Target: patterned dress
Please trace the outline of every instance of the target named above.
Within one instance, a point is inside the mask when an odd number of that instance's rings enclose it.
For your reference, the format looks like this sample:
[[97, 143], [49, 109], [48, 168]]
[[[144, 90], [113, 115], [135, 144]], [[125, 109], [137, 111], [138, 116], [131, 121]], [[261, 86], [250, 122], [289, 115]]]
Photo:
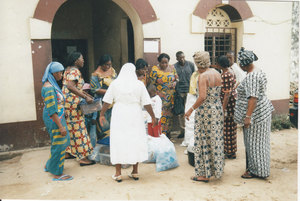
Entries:
[[[51, 154], [46, 164], [46, 170], [55, 175], [60, 175], [63, 173], [65, 156], [65, 151], [67, 147], [70, 143], [70, 138], [65, 118], [64, 104], [64, 100], [61, 94], [56, 91], [54, 87], [42, 87], [42, 97], [44, 101], [45, 105], [43, 111], [43, 117], [44, 123], [48, 132], [50, 136], [51, 142]], [[58, 127], [51, 117], [55, 113], [57, 114], [62, 124], [67, 130], [67, 135], [65, 136], [60, 135]]]
[[236, 156], [237, 146], [237, 125], [234, 121], [234, 110], [236, 99], [236, 95], [235, 84], [236, 82], [234, 74], [228, 71], [221, 74], [222, 82], [221, 99], [222, 103], [222, 105], [224, 100], [225, 92], [230, 92], [228, 102], [226, 109], [226, 113], [224, 115], [224, 151], [226, 156], [231, 157], [229, 156], [234, 157]]
[[223, 129], [223, 111], [220, 96], [221, 86], [215, 87], [208, 87], [207, 92], [207, 96], [205, 100], [200, 107], [195, 110], [195, 125], [194, 146], [195, 172], [196, 176], [203, 176], [209, 179], [212, 175], [219, 179], [222, 176], [224, 167], [224, 152]]
[[268, 177], [270, 174], [270, 143], [271, 121], [271, 116], [274, 109], [271, 101], [267, 98], [266, 93], [266, 89], [267, 81], [266, 74], [262, 72], [252, 72], [248, 73], [246, 77], [237, 88], [237, 98], [235, 110], [234, 117], [235, 122], [243, 125], [247, 110], [248, 106], [248, 97], [256, 97], [257, 99], [256, 107], [253, 112], [251, 116], [251, 123], [249, 127], [243, 129], [245, 149], [246, 151], [246, 169], [256, 176], [263, 177]]
[[153, 66], [151, 71], [150, 76], [151, 83], [155, 86], [157, 90], [157, 94], [161, 97], [162, 101], [162, 115], [161, 119], [162, 133], [166, 135], [169, 134], [170, 130], [172, 126], [172, 109], [174, 105], [174, 98], [175, 88], [171, 88], [174, 83], [178, 78], [178, 76], [174, 67], [173, 66], [172, 72], [165, 72], [161, 70], [157, 66]]
[[[94, 95], [95, 98], [99, 98], [103, 99], [104, 95], [98, 94], [96, 92], [97, 90], [102, 89], [108, 89], [109, 86], [113, 80], [117, 78], [117, 75], [114, 69], [112, 67], [112, 74], [109, 76], [103, 76], [98, 72], [94, 72], [91, 77], [90, 82], [91, 87], [91, 91]], [[100, 110], [98, 113], [96, 122], [97, 126], [97, 131], [98, 139], [100, 139], [100, 140], [109, 136], [110, 134], [110, 124], [111, 118], [112, 108], [110, 105], [110, 108], [106, 111], [105, 116], [107, 123], [104, 124], [104, 126], [101, 126], [99, 122], [99, 118]]]
[[70, 146], [65, 150], [70, 154], [77, 157], [77, 159], [82, 159], [86, 157], [92, 153], [93, 148], [88, 135], [85, 123], [84, 115], [80, 109], [79, 105], [80, 101], [80, 97], [68, 90], [67, 85], [68, 81], [75, 81], [77, 90], [82, 90], [83, 85], [84, 81], [79, 70], [80, 69], [75, 68], [66, 69], [63, 76], [63, 85], [62, 90], [66, 101], [65, 105], [66, 115], [66, 119], [68, 127], [70, 134]]

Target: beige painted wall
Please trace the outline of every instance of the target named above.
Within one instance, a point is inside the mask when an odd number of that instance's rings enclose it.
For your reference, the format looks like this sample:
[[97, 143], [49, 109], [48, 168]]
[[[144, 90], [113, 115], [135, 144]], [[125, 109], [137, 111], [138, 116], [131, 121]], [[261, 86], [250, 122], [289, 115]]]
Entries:
[[[243, 22], [231, 24], [238, 29], [237, 50], [243, 45], [246, 49], [253, 50], [259, 56], [259, 61], [255, 63], [266, 72], [268, 77], [268, 89], [267, 93], [269, 98], [273, 100], [284, 99], [289, 99], [289, 74], [290, 66], [291, 16], [292, 2], [259, 2], [247, 1], [254, 15], [255, 16]], [[195, 16], [191, 16], [198, 2], [197, 0], [184, 1], [184, 3], [180, 0], [163, 0], [165, 1], [150, 0], [159, 20], [154, 22], [143, 25], [144, 35], [147, 38], [161, 38], [161, 51], [169, 54], [171, 58], [170, 63], [172, 64], [176, 62], [175, 53], [180, 50], [184, 52], [187, 60], [193, 61], [192, 56], [196, 50], [204, 50], [204, 43], [205, 21]]]
[[[170, 58], [170, 63], [172, 64], [176, 62], [176, 57], [175, 55], [177, 51], [183, 51], [185, 54], [187, 60], [193, 61], [192, 56], [195, 51], [204, 50], [204, 33], [195, 34], [191, 34], [190, 30], [191, 22], [191, 15], [196, 7], [199, 0], [190, 0], [186, 1], [178, 0], [166, 0], [162, 1], [154, 0], [149, 0], [156, 13], [158, 20], [154, 22], [143, 25], [144, 35], [145, 38], [161, 38], [161, 52], [169, 54]], [[197, 22], [200, 27], [201, 20]]]
[[247, 2], [252, 10], [254, 17], [245, 21], [244, 24], [243, 46], [248, 49], [253, 50], [257, 55], [259, 59], [256, 63], [267, 75], [268, 80], [267, 93], [269, 98], [273, 100], [284, 99], [289, 99], [290, 71], [291, 57], [290, 53], [291, 45], [291, 28], [292, 2], [285, 3], [283, 2]]
[[0, 90], [1, 94], [0, 103], [0, 123], [18, 122], [25, 121], [36, 120], [35, 99], [33, 81], [33, 72], [32, 65], [30, 32], [29, 19], [33, 16], [38, 0], [1, 0], [0, 17], [1, 30], [0, 33], [0, 78]]
[[[0, 90], [2, 94], [0, 101], [0, 123], [36, 120], [31, 50], [31, 38], [38, 39], [48, 39], [51, 23], [32, 19], [38, 0], [1, 0], [0, 22], [2, 27], [0, 34], [0, 53], [1, 57], [0, 70]], [[292, 3], [252, 2], [248, 2], [252, 11], [255, 16], [245, 21], [240, 26], [244, 28], [242, 38], [238, 40], [238, 47], [244, 46], [255, 51], [260, 59], [257, 63], [267, 74], [269, 79], [268, 90], [268, 95], [272, 100], [288, 98], [289, 84], [290, 50], [291, 32], [290, 28]], [[186, 55], [186, 59], [192, 61], [192, 56], [195, 51], [204, 50], [204, 27], [205, 21], [195, 16], [191, 16], [199, 0], [191, 0], [187, 1], [177, 0], [166, 0], [162, 1], [154, 0], [150, 0], [159, 20], [142, 25], [142, 29], [135, 30], [135, 35], [139, 39], [135, 49], [142, 49], [141, 35], [144, 34], [144, 38], [161, 38], [161, 44], [162, 52], [168, 53], [171, 58], [171, 63], [176, 63], [175, 53], [180, 50], [184, 51]], [[141, 27], [135, 13], [127, 15], [139, 23], [133, 23], [133, 27]], [[128, 8], [126, 12], [131, 11]]]

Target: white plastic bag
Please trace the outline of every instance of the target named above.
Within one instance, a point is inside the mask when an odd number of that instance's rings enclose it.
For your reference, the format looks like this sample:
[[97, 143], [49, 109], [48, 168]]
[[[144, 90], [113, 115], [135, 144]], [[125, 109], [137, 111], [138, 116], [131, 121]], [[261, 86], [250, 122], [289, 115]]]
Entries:
[[158, 172], [170, 169], [175, 168], [179, 166], [177, 159], [176, 152], [174, 145], [165, 135], [160, 135], [160, 136], [157, 141], [157, 143], [158, 141], [157, 148], [155, 151], [156, 167], [156, 171]]
[[156, 150], [158, 149], [160, 138], [149, 136], [151, 135], [147, 135], [148, 139], [147, 137], [148, 141], [147, 140], [148, 144], [148, 160], [143, 162], [150, 163], [154, 163], [156, 162], [155, 151]]

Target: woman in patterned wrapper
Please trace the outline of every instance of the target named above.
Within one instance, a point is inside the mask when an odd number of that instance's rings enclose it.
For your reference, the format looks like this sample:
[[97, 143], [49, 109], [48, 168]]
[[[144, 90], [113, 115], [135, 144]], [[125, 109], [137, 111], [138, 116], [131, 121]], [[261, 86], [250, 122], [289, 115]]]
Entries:
[[211, 176], [215, 176], [215, 178], [219, 178], [222, 176], [224, 168], [224, 152], [223, 129], [223, 110], [220, 95], [222, 85], [221, 74], [212, 68], [209, 68], [210, 64], [209, 52], [200, 51], [195, 53], [194, 60], [200, 74], [198, 80], [198, 84], [197, 89], [198, 97], [196, 101], [186, 113], [185, 116], [188, 121], [191, 114], [195, 109], [194, 144], [195, 170], [195, 176], [190, 178], [195, 181], [208, 182]]
[[85, 93], [82, 89], [84, 82], [79, 69], [84, 66], [84, 62], [82, 54], [79, 52], [73, 52], [68, 56], [67, 61], [67, 67], [64, 73], [63, 78], [63, 85], [62, 89], [65, 99], [66, 119], [70, 136], [70, 146], [66, 150], [66, 159], [72, 158], [76, 157], [80, 164], [80, 166], [92, 165], [95, 164], [95, 161], [91, 161], [86, 157], [92, 153], [93, 149], [91, 142], [86, 129], [84, 115], [80, 109], [79, 104], [81, 99], [85, 99], [87, 103], [93, 103], [93, 98], [89, 94]]
[[274, 109], [271, 102], [266, 95], [266, 89], [267, 81], [266, 74], [254, 66], [253, 62], [259, 59], [257, 57], [252, 51], [247, 51], [242, 47], [238, 54], [239, 65], [247, 74], [246, 78], [241, 82], [237, 89], [237, 94], [238, 94], [235, 108], [234, 117], [235, 122], [243, 125], [243, 131], [246, 154], [246, 171], [241, 177], [246, 179], [253, 178], [267, 178], [270, 174], [270, 143], [271, 121], [271, 116]]
[[[115, 70], [112, 65], [113, 59], [110, 54], [105, 54], [100, 57], [100, 58], [98, 62], [96, 70], [93, 72], [90, 81], [91, 87], [91, 91], [94, 95], [95, 98], [100, 98], [103, 104], [102, 100], [109, 86], [112, 82], [112, 81], [116, 79], [117, 75], [117, 74]], [[111, 105], [105, 115], [107, 122], [108, 123], [103, 126], [102, 127], [99, 123], [99, 116], [100, 112], [98, 112], [96, 124], [97, 124], [97, 132], [98, 138], [99, 140], [108, 141], [110, 133], [110, 122], [112, 109], [112, 105]]]
[[157, 90], [157, 94], [159, 95], [162, 100], [162, 114], [161, 118], [162, 134], [164, 134], [168, 137], [170, 138], [170, 133], [172, 126], [172, 119], [173, 115], [172, 113], [172, 109], [174, 106], [174, 99], [175, 87], [178, 80], [178, 76], [175, 68], [173, 65], [169, 65], [169, 62], [170, 58], [168, 54], [163, 53], [159, 55], [158, 60], [159, 64], [157, 66], [153, 66], [150, 75], [150, 83], [154, 85], [155, 86]]
[[235, 75], [233, 71], [230, 67], [230, 62], [228, 58], [224, 55], [225, 56], [220, 56], [217, 60], [217, 62], [220, 67], [222, 71], [221, 78], [222, 78], [222, 82], [221, 99], [223, 105], [224, 121], [224, 148], [225, 158], [230, 159], [235, 159], [236, 157], [237, 145], [237, 126], [235, 122], [234, 121], [234, 110], [236, 99], [236, 92], [235, 87], [236, 83], [236, 79]]

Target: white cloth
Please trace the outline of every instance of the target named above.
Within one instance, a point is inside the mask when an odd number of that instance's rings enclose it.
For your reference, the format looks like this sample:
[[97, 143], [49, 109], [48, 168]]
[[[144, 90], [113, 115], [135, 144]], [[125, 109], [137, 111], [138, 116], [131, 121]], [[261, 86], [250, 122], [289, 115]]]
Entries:
[[[189, 118], [189, 122], [186, 118], [185, 121], [185, 134], [184, 139], [181, 145], [182, 146], [188, 146], [190, 143], [190, 139], [193, 138], [194, 138], [194, 121], [195, 111], [193, 111], [190, 116]], [[197, 100], [197, 96], [189, 93], [188, 92], [187, 96], [185, 108], [185, 113], [191, 108], [196, 101]]]
[[231, 67], [231, 68], [233, 71], [236, 77], [236, 86], [241, 83], [246, 76], [246, 72], [241, 69], [235, 62]]
[[143, 83], [137, 79], [135, 72], [135, 65], [128, 63], [123, 66], [117, 79], [111, 83], [103, 99], [103, 101], [110, 104], [114, 102], [111, 119], [110, 130], [110, 156], [112, 164], [135, 164], [138, 162], [142, 162], [148, 159], [148, 154], [147, 139], [142, 108], [145, 105], [150, 105], [151, 101], [148, 93]]
[[[155, 117], [155, 118], [159, 119], [161, 118], [162, 108], [162, 102], [161, 98], [157, 95], [151, 98], [151, 104]], [[152, 122], [152, 120], [151, 116], [147, 113], [147, 122], [150, 123]]]

